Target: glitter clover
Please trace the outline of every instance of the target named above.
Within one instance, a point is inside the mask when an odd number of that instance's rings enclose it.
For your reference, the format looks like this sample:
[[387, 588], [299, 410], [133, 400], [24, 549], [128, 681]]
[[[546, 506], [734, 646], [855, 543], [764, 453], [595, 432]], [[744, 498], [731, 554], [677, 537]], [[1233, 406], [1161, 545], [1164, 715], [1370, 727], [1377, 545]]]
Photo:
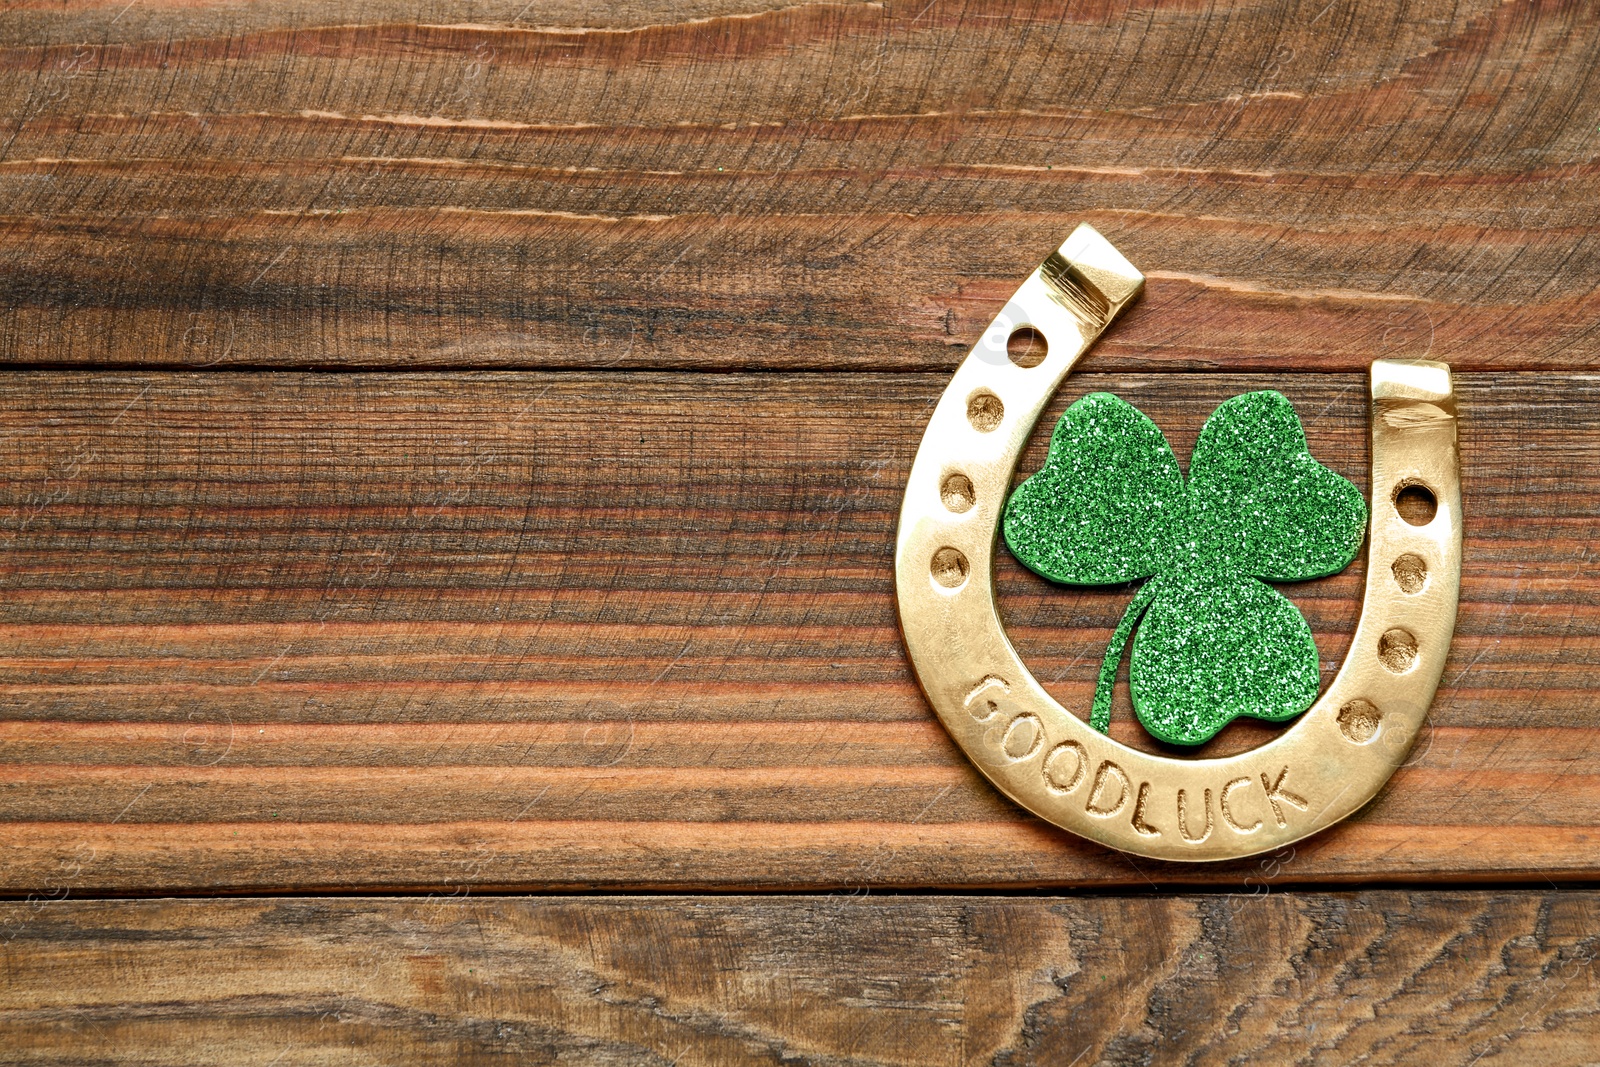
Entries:
[[1233, 396], [1217, 408], [1203, 428], [1193, 452], [1187, 486], [1166, 438], [1149, 418], [1126, 402], [1106, 392], [1087, 395], [1069, 407], [1054, 430], [1045, 466], [1015, 489], [1005, 508], [1003, 528], [1007, 545], [1024, 566], [1055, 582], [1078, 585], [1118, 584], [1147, 578], [1116, 628], [1100, 669], [1090, 721], [1102, 733], [1109, 727], [1112, 690], [1124, 647], [1137, 626], [1129, 669], [1134, 709], [1147, 731], [1164, 742], [1202, 744], [1239, 715], [1280, 723], [1305, 711], [1315, 701], [1320, 686], [1319, 653], [1301, 611], [1265, 581], [1299, 581], [1337, 573], [1354, 560], [1367, 523], [1367, 504], [1354, 484], [1312, 459], [1297, 415], [1287, 398], [1272, 390]]

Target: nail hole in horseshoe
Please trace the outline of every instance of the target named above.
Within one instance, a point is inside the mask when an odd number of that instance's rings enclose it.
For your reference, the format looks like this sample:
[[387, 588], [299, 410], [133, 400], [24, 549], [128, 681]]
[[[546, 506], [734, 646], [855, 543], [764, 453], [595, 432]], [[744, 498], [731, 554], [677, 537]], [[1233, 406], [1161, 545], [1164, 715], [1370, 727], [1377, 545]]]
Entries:
[[1032, 368], [1041, 364], [1048, 355], [1048, 345], [1043, 334], [1032, 327], [1025, 326], [1012, 331], [1007, 342], [1007, 354], [1013, 364], [1025, 369]]
[[1432, 522], [1437, 513], [1437, 499], [1435, 493], [1424, 483], [1412, 480], [1401, 483], [1394, 496], [1394, 506], [1401, 518], [1409, 524], [1415, 526], [1425, 526]]
[[1377, 733], [1381, 720], [1381, 714], [1375, 705], [1364, 699], [1355, 699], [1342, 706], [1337, 716], [1337, 723], [1344, 736], [1353, 743], [1361, 744], [1370, 741]]
[[998, 397], [986, 390], [979, 390], [970, 396], [967, 405], [967, 416], [972, 426], [981, 433], [991, 432], [999, 426], [1004, 416], [1004, 406]]
[[970, 479], [958, 472], [953, 472], [946, 475], [941, 486], [941, 500], [948, 511], [959, 514], [967, 512], [975, 503], [975, 490]]
[[1413, 634], [1402, 628], [1391, 628], [1381, 636], [1378, 651], [1379, 659], [1388, 670], [1397, 674], [1406, 673], [1414, 666], [1418, 655], [1418, 642]]
[[1405, 594], [1410, 595], [1417, 594], [1425, 588], [1427, 581], [1427, 566], [1425, 560], [1413, 553], [1404, 553], [1393, 561], [1391, 570], [1396, 583]]
[[970, 572], [970, 565], [965, 555], [955, 548], [947, 546], [939, 549], [934, 553], [931, 564], [931, 575], [938, 584], [948, 589], [958, 589], [965, 583]]

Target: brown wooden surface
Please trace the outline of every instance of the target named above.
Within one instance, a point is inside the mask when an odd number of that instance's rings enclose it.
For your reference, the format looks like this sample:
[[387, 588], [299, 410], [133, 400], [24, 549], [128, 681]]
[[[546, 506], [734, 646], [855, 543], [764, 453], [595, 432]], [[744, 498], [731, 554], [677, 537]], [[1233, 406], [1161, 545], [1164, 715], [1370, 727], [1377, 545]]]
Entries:
[[[291, 0], [0, 1], [0, 896], [0, 1057], [0, 1063], [582, 1062], [608, 1064], [1585, 1063], [1596, 1048], [1596, 895], [1548, 885], [1600, 871], [1600, 619], [1591, 557], [1600, 526], [1600, 229], [1600, 7], [1585, 0], [917, 0], [895, 3]], [[1167, 867], [1102, 852], [1020, 813], [978, 779], [935, 722], [907, 672], [893, 616], [889, 564], [898, 494], [929, 408], [965, 350], [1027, 270], [1085, 219], [1148, 273], [1147, 293], [1057, 400], [1111, 387], [1154, 415], [1184, 456], [1211, 407], [1244, 388], [1282, 388], [1301, 409], [1317, 454], [1365, 484], [1364, 367], [1378, 355], [1449, 360], [1462, 398], [1468, 542], [1460, 627], [1427, 735], [1383, 795], [1344, 826], [1268, 858], [1212, 868]], [[1127, 591], [1061, 592], [1003, 563], [1001, 602], [1023, 656], [1058, 697], [1079, 708]], [[1232, 887], [1231, 897], [457, 899], [492, 888], [763, 889], [1170, 885]], [[1358, 610], [1361, 567], [1293, 589], [1335, 671]], [[1526, 890], [1263, 894], [1268, 884], [1526, 882]], [[234, 891], [300, 896], [206, 901], [78, 901], [80, 895]], [[1236, 724], [1207, 751], [1237, 751], [1270, 734]], [[431, 893], [404, 901], [305, 896], [353, 890]], [[1119, 702], [1116, 736], [1146, 745]]]
[[946, 898], [364, 899], [22, 903], [0, 905], [0, 1064], [258, 1064], [576, 1063], [619, 1066], [810, 1064], [822, 1067], [1005, 1065], [1421, 1064], [1454, 1067], [1590, 1065], [1600, 1040], [1600, 907], [1594, 894], [1543, 891], [1229, 895], [1164, 898]]
[[[1230, 883], [1259, 873], [1259, 861], [1194, 867], [1131, 861], [1056, 831], [1011, 805], [976, 775], [928, 710], [903, 659], [890, 588], [894, 520], [912, 451], [943, 376], [626, 374], [121, 374], [45, 371], [7, 375], [0, 410], [11, 466], [0, 501], [8, 542], [0, 559], [0, 838], [4, 885], [19, 892], [69, 879], [73, 890], [502, 886], [786, 886]], [[1584, 560], [1600, 529], [1600, 381], [1503, 374], [1460, 375], [1468, 532], [1460, 624], [1428, 734], [1382, 796], [1352, 821], [1297, 848], [1279, 876], [1297, 880], [1594, 874], [1600, 841], [1596, 585]], [[1277, 384], [1304, 414], [1311, 447], [1364, 485], [1367, 428], [1362, 376], [1164, 375], [1145, 379], [1087, 374], [1072, 379], [1055, 407], [1088, 390], [1113, 389], [1168, 428], [1184, 460], [1205, 414], [1231, 394]], [[1086, 713], [1101, 653], [1129, 592], [1053, 588], [1006, 559], [999, 574], [1002, 606], [1025, 658], [1063, 702]], [[1359, 610], [1362, 566], [1289, 589], [1318, 632], [1328, 673], [1337, 667]], [[1203, 753], [1237, 750], [1274, 735], [1271, 727], [1234, 725]], [[1147, 745], [1128, 709], [1118, 706], [1116, 736]]]
[[1360, 369], [1376, 354], [1442, 356], [1461, 368], [1584, 368], [1598, 355], [1600, 9], [1585, 0], [1117, 0], [789, 4], [789, 0], [342, 3], [10, 0], [0, 25], [0, 359], [28, 363], [948, 369], [1018, 282], [1080, 219], [1094, 222], [1151, 277], [1147, 299], [1092, 357], [1094, 368]]

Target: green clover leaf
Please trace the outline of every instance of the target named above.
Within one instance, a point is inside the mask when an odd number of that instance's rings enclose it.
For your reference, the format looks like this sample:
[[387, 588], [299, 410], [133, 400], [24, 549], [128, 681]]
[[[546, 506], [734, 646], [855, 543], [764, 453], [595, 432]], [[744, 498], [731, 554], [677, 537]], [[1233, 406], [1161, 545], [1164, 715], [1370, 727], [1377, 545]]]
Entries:
[[1298, 581], [1334, 574], [1349, 564], [1359, 549], [1367, 521], [1367, 506], [1358, 488], [1311, 457], [1299, 419], [1288, 400], [1276, 391], [1260, 391], [1234, 397], [1218, 407], [1202, 429], [1191, 460], [1187, 486], [1164, 435], [1144, 414], [1110, 393], [1089, 394], [1070, 406], [1056, 426], [1044, 468], [1020, 484], [1007, 503], [1003, 523], [1005, 540], [1021, 563], [1054, 582], [1099, 586], [1147, 579], [1120, 621], [1102, 662], [1090, 723], [1103, 732], [1109, 725], [1112, 687], [1123, 650], [1136, 628], [1129, 675], [1135, 711], [1147, 731], [1167, 742], [1191, 745], [1204, 742], [1237, 716], [1284, 722], [1312, 705], [1320, 687], [1319, 657], [1308, 625], [1298, 609], [1264, 581]]

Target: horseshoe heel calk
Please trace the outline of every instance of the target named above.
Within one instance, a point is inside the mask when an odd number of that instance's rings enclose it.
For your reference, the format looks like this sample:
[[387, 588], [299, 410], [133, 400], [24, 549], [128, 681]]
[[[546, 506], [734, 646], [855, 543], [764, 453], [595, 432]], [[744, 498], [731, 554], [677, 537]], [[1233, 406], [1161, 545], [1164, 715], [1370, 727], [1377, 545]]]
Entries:
[[[903, 634], [915, 674], [932, 707], [969, 758], [1004, 793], [1041, 818], [1088, 839], [1141, 856], [1186, 862], [1238, 858], [1279, 848], [1335, 823], [1367, 803], [1406, 759], [1426, 720], [1453, 634], [1461, 564], [1461, 511], [1455, 406], [1448, 365], [1436, 362], [1379, 360], [1371, 368], [1372, 487], [1363, 609], [1348, 654], [1336, 677], [1311, 708], [1271, 742], [1227, 758], [1175, 759], [1135, 750], [1099, 733], [1048, 695], [1026, 668], [1006, 636], [994, 597], [993, 568], [1000, 518], [1020, 455], [1050, 399], [1075, 362], [1143, 288], [1143, 276], [1094, 229], [1082, 225], [1016, 291], [960, 365], [933, 412], [909, 477], [900, 518], [896, 557], [896, 592]], [[1049, 349], [1042, 363], [1023, 368], [1007, 356], [1007, 339], [1023, 327], [1041, 332]]]

